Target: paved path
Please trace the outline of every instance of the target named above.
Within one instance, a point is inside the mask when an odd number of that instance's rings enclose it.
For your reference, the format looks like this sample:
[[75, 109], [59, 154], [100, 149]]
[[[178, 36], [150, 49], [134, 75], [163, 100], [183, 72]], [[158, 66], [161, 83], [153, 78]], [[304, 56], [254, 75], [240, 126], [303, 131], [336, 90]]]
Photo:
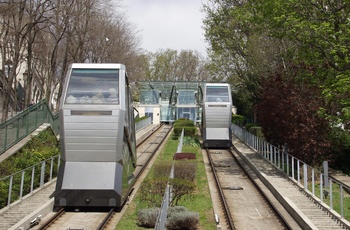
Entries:
[[294, 219], [297, 218], [297, 221], [303, 229], [318, 229], [322, 230], [350, 228], [350, 222], [343, 220], [348, 227], [341, 228], [336, 218], [332, 218], [332, 216], [322, 210], [321, 204], [316, 203], [314, 199], [302, 193], [300, 187], [290, 181], [284, 173], [278, 170], [269, 162], [260, 155], [247, 146], [237, 138], [234, 135], [233, 140], [234, 147], [246, 158], [248, 163], [254, 166], [256, 173], [261, 181], [271, 190], [274, 195]]

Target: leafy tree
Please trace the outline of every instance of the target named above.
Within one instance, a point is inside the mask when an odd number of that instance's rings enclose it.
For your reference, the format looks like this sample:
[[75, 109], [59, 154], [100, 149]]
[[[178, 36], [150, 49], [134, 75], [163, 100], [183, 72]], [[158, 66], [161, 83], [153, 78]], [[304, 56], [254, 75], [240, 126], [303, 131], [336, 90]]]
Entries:
[[332, 122], [340, 122], [348, 126], [350, 117], [349, 110], [350, 101], [349, 96], [350, 88], [349, 75], [350, 64], [349, 60], [350, 54], [349, 46], [350, 42], [350, 31], [348, 30], [350, 22], [348, 18], [350, 11], [349, 5], [344, 1], [331, 1], [274, 0], [270, 1], [256, 1], [256, 9], [261, 13], [254, 21], [258, 21], [261, 27], [270, 31], [270, 36], [289, 39], [296, 45], [290, 46], [286, 51], [286, 57], [296, 63], [302, 63], [312, 69], [312, 73], [307, 76], [314, 83], [320, 85], [323, 91], [323, 96], [327, 101], [327, 105], [323, 110], [328, 119]]
[[283, 51], [282, 41], [273, 38], [269, 36], [268, 31], [259, 30], [259, 24], [254, 21], [254, 16], [260, 13], [255, 10], [254, 1], [231, 1], [211, 0], [208, 4], [204, 5], [204, 11], [206, 15], [204, 22], [205, 36], [210, 45], [211, 70], [214, 77], [217, 81], [225, 81], [231, 84], [235, 95], [234, 99], [238, 109], [238, 113], [250, 118], [254, 119], [254, 110], [252, 104], [255, 104], [259, 95], [261, 83], [265, 81], [266, 76], [272, 74], [275, 70], [283, 61], [282, 55]]
[[312, 165], [320, 165], [323, 160], [328, 160], [332, 158], [332, 152], [330, 136], [330, 127], [328, 121], [319, 114], [319, 108], [324, 105], [324, 101], [321, 96], [321, 91], [318, 87], [312, 86], [306, 82], [298, 82], [297, 77], [299, 67], [288, 71], [282, 71], [269, 79], [264, 85], [262, 89], [262, 97], [256, 108], [259, 122], [263, 129], [264, 135], [268, 141], [275, 145], [280, 146], [287, 145], [290, 154]]
[[[204, 10], [207, 15], [204, 21], [205, 35], [210, 44], [211, 56], [222, 69], [220, 76], [232, 83], [239, 114], [241, 111], [246, 117], [253, 106], [245, 106], [258, 104], [259, 122], [264, 124], [266, 137], [274, 143], [281, 144], [288, 142], [290, 149], [299, 156], [304, 156], [310, 163], [317, 159], [325, 159], [331, 144], [334, 153], [347, 152], [340, 149], [348, 149], [349, 143], [349, 138], [340, 138], [348, 135], [346, 130], [350, 124], [350, 112], [349, 50], [350, 36], [348, 15], [350, 11], [347, 1], [277, 0], [266, 1], [262, 0], [244, 1], [212, 0], [204, 6]], [[273, 111], [280, 111], [281, 115], [272, 114], [267, 108]], [[302, 152], [314, 149], [315, 153], [309, 152], [310, 156]], [[315, 137], [315, 131], [320, 133], [319, 138]], [[315, 98], [310, 92], [314, 92], [319, 98]], [[315, 126], [314, 121], [322, 122]], [[307, 105], [302, 111], [302, 104]], [[299, 140], [291, 133], [297, 134]], [[289, 121], [296, 122], [294, 126]], [[302, 116], [302, 123], [298, 122]], [[324, 147], [322, 150], [317, 145]], [[338, 128], [343, 126], [345, 130]], [[270, 130], [275, 129], [275, 133]], [[268, 125], [277, 127], [272, 128]]]

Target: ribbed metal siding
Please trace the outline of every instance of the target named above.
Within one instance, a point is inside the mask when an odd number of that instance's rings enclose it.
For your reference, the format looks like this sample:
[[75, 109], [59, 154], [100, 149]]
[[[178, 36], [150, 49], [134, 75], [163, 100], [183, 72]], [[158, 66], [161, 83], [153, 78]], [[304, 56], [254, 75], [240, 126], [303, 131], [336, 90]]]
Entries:
[[215, 107], [211, 107], [210, 108], [211, 104], [207, 103], [205, 105], [205, 123], [206, 128], [228, 128], [230, 124], [231, 114], [231, 106], [228, 104], [223, 103], [220, 107], [216, 106]]
[[65, 145], [64, 147], [66, 161], [118, 161], [121, 156], [116, 156], [117, 142], [118, 130], [120, 115], [119, 111], [113, 111], [113, 115], [93, 116], [80, 116], [70, 115], [70, 111], [66, 110], [64, 117], [64, 141]]

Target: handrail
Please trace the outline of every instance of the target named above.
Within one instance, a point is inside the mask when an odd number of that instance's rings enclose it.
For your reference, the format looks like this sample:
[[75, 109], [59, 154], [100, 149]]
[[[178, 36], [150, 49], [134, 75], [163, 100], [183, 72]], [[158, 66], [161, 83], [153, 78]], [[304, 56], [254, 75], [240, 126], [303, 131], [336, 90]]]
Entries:
[[[46, 159], [41, 162], [31, 166], [7, 176], [0, 178], [0, 186], [6, 193], [1, 194], [0, 190], [0, 209], [5, 207], [9, 207], [12, 203], [30, 193], [33, 193], [36, 188], [43, 187], [45, 183], [50, 182], [57, 177], [58, 170], [60, 163], [61, 158], [60, 154]], [[136, 123], [137, 131], [151, 124], [151, 118], [147, 118], [140, 121]], [[53, 128], [57, 130], [57, 132], [54, 133], [58, 133], [58, 123], [54, 123]], [[48, 118], [53, 120], [57, 116], [56, 121], [59, 115], [55, 115]], [[2, 200], [6, 198], [6, 201]]]
[[344, 205], [346, 196], [345, 193], [348, 186], [332, 178], [295, 157], [291, 155], [284, 149], [280, 149], [267, 142], [262, 138], [260, 138], [250, 133], [246, 130], [236, 125], [232, 125], [233, 134], [239, 139], [255, 151], [261, 155], [278, 169], [286, 174], [285, 175], [311, 198], [320, 203], [326, 210], [328, 209], [333, 216], [342, 222], [345, 226], [350, 226], [349, 220], [345, 221], [344, 218], [349, 216], [349, 209]]
[[39, 188], [43, 188], [45, 183], [51, 182], [57, 177], [58, 171], [60, 165], [61, 157], [59, 154], [48, 159], [41, 161], [41, 162], [26, 168], [23, 170], [2, 178], [0, 178], [0, 184], [2, 188], [1, 192], [2, 192], [0, 199], [0, 209], [5, 207], [9, 207], [12, 203], [24, 197], [29, 194], [33, 194], [35, 190]]
[[6, 121], [0, 124], [0, 155], [5, 152], [20, 141], [31, 133], [44, 123], [48, 123], [51, 125], [52, 129], [57, 136], [59, 132], [58, 113], [54, 114], [50, 110], [46, 100], [42, 100], [35, 104], [31, 106], [24, 110], [20, 113]]

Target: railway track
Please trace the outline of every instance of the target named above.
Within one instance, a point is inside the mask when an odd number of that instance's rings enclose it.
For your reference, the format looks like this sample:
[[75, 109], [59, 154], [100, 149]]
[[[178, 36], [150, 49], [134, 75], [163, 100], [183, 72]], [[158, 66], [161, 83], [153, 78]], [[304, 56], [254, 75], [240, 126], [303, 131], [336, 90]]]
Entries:
[[246, 163], [251, 166], [251, 168], [262, 183], [268, 187], [268, 190], [272, 192], [274, 197], [278, 200], [288, 212], [301, 227], [303, 229], [318, 229], [322, 230], [337, 229], [350, 229], [347, 220], [335, 216], [334, 213], [311, 194], [305, 191], [295, 180], [289, 179], [287, 175], [279, 170], [269, 162], [261, 155], [248, 147], [241, 141], [234, 137], [233, 140], [233, 147], [237, 152], [240, 155], [244, 158]]
[[217, 193], [220, 198], [222, 212], [219, 214], [220, 218], [220, 225], [221, 229], [300, 229], [297, 223], [289, 215], [264, 185], [259, 181], [254, 173], [239, 155], [229, 149], [207, 149], [206, 152], [211, 166], [217, 189]]
[[46, 222], [38, 228], [42, 230], [47, 229], [95, 229], [99, 230], [106, 229], [114, 229], [113, 226], [109, 226], [109, 221], [113, 216], [115, 212], [113, 208], [109, 210], [109, 212], [103, 211], [105, 212], [67, 212], [62, 208]]
[[54, 212], [43, 220], [40, 224], [31, 229], [99, 229], [115, 229], [116, 224], [118, 223], [125, 211], [128, 205], [128, 202], [131, 201], [146, 174], [156, 155], [160, 147], [168, 135], [172, 128], [172, 126], [167, 125], [163, 125], [158, 128], [151, 131], [153, 132], [137, 144], [138, 163], [134, 173], [136, 181], [134, 185], [129, 192], [129, 199], [125, 202], [121, 208], [106, 210], [66, 210], [62, 209], [56, 212]]

